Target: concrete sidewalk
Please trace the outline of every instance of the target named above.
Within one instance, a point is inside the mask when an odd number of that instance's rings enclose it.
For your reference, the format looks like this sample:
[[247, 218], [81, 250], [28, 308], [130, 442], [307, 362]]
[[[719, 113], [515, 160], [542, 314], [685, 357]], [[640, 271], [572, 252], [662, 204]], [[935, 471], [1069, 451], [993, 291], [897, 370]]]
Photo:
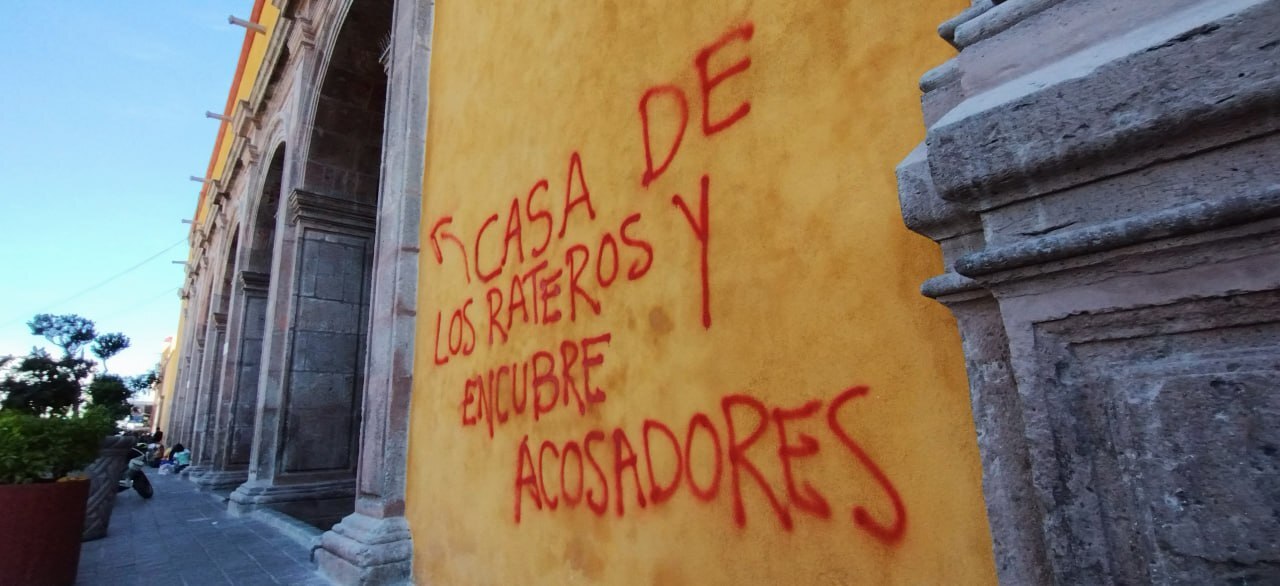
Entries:
[[253, 517], [232, 517], [215, 496], [200, 492], [189, 481], [170, 475], [161, 475], [149, 468], [147, 472], [155, 490], [153, 499], [143, 500], [132, 490], [118, 494], [107, 537], [82, 544], [77, 585], [129, 585], [273, 585], [277, 584], [328, 586], [329, 582], [316, 574], [307, 548]]

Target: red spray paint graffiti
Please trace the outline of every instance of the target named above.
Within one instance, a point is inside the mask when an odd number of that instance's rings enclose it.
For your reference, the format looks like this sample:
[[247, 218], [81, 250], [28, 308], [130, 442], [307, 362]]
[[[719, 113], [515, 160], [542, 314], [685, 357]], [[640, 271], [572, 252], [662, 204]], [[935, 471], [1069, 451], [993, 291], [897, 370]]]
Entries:
[[[535, 461], [528, 434], [522, 438], [516, 455], [514, 519], [518, 525], [526, 517], [529, 507], [540, 512], [576, 508], [586, 494], [590, 512], [598, 516], [606, 515], [611, 503], [617, 518], [643, 509], [668, 502], [685, 489], [698, 501], [716, 500], [727, 477], [734, 524], [743, 529], [749, 525], [745, 503], [751, 494], [763, 496], [783, 530], [793, 531], [796, 514], [806, 514], [820, 520], [832, 520], [832, 506], [812, 479], [801, 479], [792, 465], [798, 460], [817, 457], [822, 454], [822, 441], [803, 432], [793, 437], [786, 432], [786, 424], [815, 419], [825, 403], [815, 399], [795, 408], [773, 407], [749, 395], [729, 394], [721, 399], [723, 423], [718, 427], [706, 413], [696, 413], [688, 420], [682, 446], [678, 436], [666, 423], [648, 418], [643, 422], [638, 450], [625, 429], [589, 430], [580, 443], [573, 439], [560, 444], [543, 440]], [[886, 545], [901, 542], [907, 531], [907, 508], [898, 490], [878, 463], [860, 445], [840, 416], [859, 398], [868, 394], [868, 386], [846, 388], [826, 404], [826, 427], [855, 463], [848, 481], [865, 481], [868, 476], [881, 493], [876, 502], [851, 505], [849, 522]], [[661, 451], [675, 457], [674, 473], [659, 479], [653, 456]], [[766, 466], [782, 470], [783, 486], [774, 486], [763, 471]], [[546, 472], [548, 458], [558, 459], [558, 482]], [[712, 451], [700, 450], [701, 458], [693, 457], [696, 437], [700, 444], [713, 446]], [[576, 484], [565, 483], [566, 469], [575, 470]], [[596, 442], [612, 447], [593, 452]], [[777, 445], [772, 454], [766, 450], [765, 442]], [[871, 513], [872, 509], [889, 509], [891, 513]]]
[[[573, 322], [603, 313], [602, 294], [617, 284], [639, 280], [648, 273], [655, 259], [654, 246], [641, 233], [642, 213], [630, 213], [615, 227], [586, 242], [569, 242], [561, 259], [544, 256], [558, 227], [562, 239], [574, 215], [592, 223], [596, 216], [580, 153], [573, 152], [569, 158], [564, 207], [559, 217], [535, 205], [535, 197], [550, 187], [545, 178], [536, 181], [523, 202], [514, 197], [506, 207], [505, 229], [502, 233], [500, 256], [486, 256], [484, 242], [498, 243], [499, 226], [504, 224], [500, 213], [489, 214], [476, 230], [470, 252], [462, 239], [449, 230], [453, 218], [447, 215], [436, 221], [429, 237], [438, 262], [445, 262], [440, 240], [453, 243], [460, 250], [467, 283], [471, 282], [471, 266], [479, 282], [491, 285], [480, 297], [469, 297], [451, 311], [438, 311], [434, 342], [434, 364], [445, 365], [455, 356], [471, 356], [480, 340], [491, 346], [505, 344], [518, 328], [556, 324], [563, 320]], [[526, 247], [526, 226], [540, 226], [541, 242], [533, 234]]]
[[[688, 122], [688, 97], [678, 85], [666, 84], [649, 88], [640, 97], [639, 108], [645, 168], [641, 176], [641, 186], [647, 189], [665, 173], [675, 159], [683, 140]], [[732, 44], [749, 42], [754, 34], [754, 23], [747, 23], [731, 29], [714, 42], [698, 51], [694, 59], [694, 67], [698, 74], [701, 103], [701, 125], [704, 136], [708, 138], [731, 127], [749, 114], [752, 105], [747, 101], [739, 103], [730, 114], [712, 122], [712, 91], [733, 77], [744, 73], [751, 65], [750, 56], [744, 56], [733, 64], [712, 73], [710, 61]], [[702, 174], [698, 210], [694, 213], [684, 198], [677, 193], [672, 195], [671, 201], [683, 214], [689, 224], [700, 247], [701, 321], [704, 328], [710, 328], [712, 324], [710, 298], [709, 243], [710, 238], [709, 175]], [[674, 139], [661, 163], [655, 168], [651, 140], [651, 100], [661, 96], [669, 96], [677, 106], [678, 121], [675, 126]]]
[[[534, 181], [523, 199], [516, 197], [481, 220], [469, 247], [453, 230], [453, 215], [445, 215], [436, 220], [427, 236], [438, 264], [446, 262], [441, 241], [452, 243], [459, 250], [465, 281], [470, 284], [472, 272], [481, 283], [489, 284], [506, 275], [506, 282], [491, 285], [478, 300], [487, 307], [488, 324], [483, 338], [491, 346], [507, 343], [519, 316], [519, 324], [550, 325], [567, 318], [572, 323], [588, 313], [599, 316], [603, 310], [600, 293], [616, 284], [621, 265], [626, 264], [628, 282], [644, 277], [654, 263], [654, 249], [649, 240], [636, 234], [642, 213], [629, 213], [616, 231], [606, 231], [597, 241], [567, 243], [562, 262], [542, 258], [554, 237], [563, 241], [570, 232], [570, 225], [594, 222], [597, 216], [582, 154], [575, 150], [569, 155], [564, 182], [563, 206], [553, 215], [549, 199], [552, 185], [545, 177]], [[702, 135], [708, 139], [740, 123], [751, 111], [750, 101], [730, 105], [729, 115], [714, 115], [725, 108], [713, 106], [714, 91], [750, 70], [751, 58], [745, 49], [754, 35], [754, 23], [747, 22], [732, 28], [694, 53], [693, 67], [697, 75]], [[672, 83], [649, 87], [640, 97], [639, 108], [644, 168], [640, 184], [650, 190], [676, 160], [689, 122], [689, 99], [684, 89]], [[699, 271], [702, 327], [710, 329], [712, 322], [709, 254], [711, 230], [710, 175], [702, 173], [696, 208], [677, 192], [669, 198], [688, 223], [699, 247]], [[471, 296], [450, 312], [438, 312], [433, 363], [444, 366], [454, 356], [472, 354], [479, 339], [469, 309], [478, 299]], [[661, 123], [674, 128], [673, 139], [660, 163], [655, 166], [651, 127]], [[676, 118], [663, 122], [651, 112], [651, 104], [661, 99], [675, 103]], [[532, 232], [541, 232], [540, 244]], [[496, 257], [485, 252], [501, 250]]]
[[[763, 506], [786, 532], [806, 519], [847, 523], [886, 545], [900, 543], [907, 531], [907, 507], [891, 479], [841, 418], [869, 389], [849, 387], [828, 401], [814, 399], [798, 405], [770, 405], [745, 393], [722, 396], [718, 415], [696, 412], [681, 426], [655, 418], [644, 419], [639, 430], [594, 428], [568, 441], [537, 440], [524, 433], [516, 449], [513, 491], [514, 520], [518, 524], [537, 512], [565, 514], [581, 506], [596, 516], [634, 516], [687, 495], [702, 503], [728, 499], [733, 524], [744, 529], [759, 522], [748, 515]], [[604, 312], [609, 290], [649, 275], [657, 259], [653, 240], [645, 235], [642, 211], [629, 212], [619, 224], [599, 225], [585, 156], [572, 150], [561, 185], [542, 178], [491, 212], [461, 238], [450, 214], [434, 222], [429, 238], [437, 263], [445, 263], [442, 241], [457, 247], [467, 284], [475, 277], [487, 289], [437, 313], [434, 356], [437, 366], [473, 354], [480, 343], [496, 346], [539, 326], [590, 321]], [[600, 371], [614, 334], [607, 331], [540, 347], [517, 360], [483, 368], [465, 379], [459, 405], [462, 426], [486, 430], [490, 439], [503, 426], [524, 417], [535, 423], [549, 417], [585, 417], [618, 389], [602, 389]], [[678, 210], [699, 248], [700, 325], [707, 330], [712, 326], [710, 247], [712, 216], [710, 171], [682, 168], [679, 153], [689, 126], [691, 94], [675, 83], [652, 85], [640, 95], [638, 107], [643, 165], [640, 189], [670, 194], [670, 207], [665, 199], [641, 198], [641, 202], [661, 201], [665, 210]], [[749, 88], [753, 22], [733, 27], [692, 55], [702, 140], [712, 140], [750, 118], [751, 100], [726, 100], [731, 85]], [[805, 463], [826, 454], [843, 455], [848, 475], [838, 480], [876, 487], [868, 503], [831, 502], [831, 487], [804, 473]], [[680, 177], [699, 176], [696, 201], [688, 184], [676, 185], [667, 173], [676, 168]], [[654, 148], [655, 130], [670, 138]], [[555, 239], [564, 254], [546, 254]]]

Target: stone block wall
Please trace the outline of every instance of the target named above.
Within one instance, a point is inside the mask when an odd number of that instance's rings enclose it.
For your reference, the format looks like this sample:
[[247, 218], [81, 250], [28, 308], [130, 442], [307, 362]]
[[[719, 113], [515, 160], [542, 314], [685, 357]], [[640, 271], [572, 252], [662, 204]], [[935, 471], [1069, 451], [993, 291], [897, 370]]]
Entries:
[[302, 282], [297, 294], [294, 336], [285, 435], [291, 439], [285, 446], [284, 468], [288, 472], [302, 472], [346, 470], [354, 474], [359, 428], [360, 396], [368, 306], [367, 301], [370, 264], [369, 237], [311, 230], [304, 236], [301, 248]]
[[1273, 0], [1146, 2], [1026, 1], [980, 2], [939, 29], [961, 54], [921, 79], [928, 138], [899, 167], [901, 204], [907, 225], [942, 244], [947, 272], [924, 283], [921, 291], [951, 307], [963, 334], [999, 575], [1003, 583], [1268, 583], [1280, 581], [1280, 433], [1274, 423], [1280, 409], [1280, 129], [1280, 3]]
[[239, 360], [237, 364], [236, 388], [229, 433], [229, 463], [235, 467], [247, 466], [250, 462], [260, 369], [266, 322], [267, 299], [266, 294], [266, 275], [245, 272], [241, 277], [245, 309]]

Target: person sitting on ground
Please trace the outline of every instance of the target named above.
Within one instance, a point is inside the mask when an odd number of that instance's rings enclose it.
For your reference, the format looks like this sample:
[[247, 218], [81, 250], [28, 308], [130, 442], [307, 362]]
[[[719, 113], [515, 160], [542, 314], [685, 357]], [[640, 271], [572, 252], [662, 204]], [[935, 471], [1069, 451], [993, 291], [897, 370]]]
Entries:
[[178, 473], [190, 465], [191, 455], [190, 451], [185, 449], [185, 447], [180, 443], [176, 443], [171, 453], [171, 457], [174, 462], [175, 468], [174, 472]]
[[158, 468], [163, 462], [166, 451], [162, 443], [153, 442], [147, 444], [146, 464], [154, 468]]
[[166, 453], [162, 440], [163, 436], [163, 431], [158, 431], [148, 437], [146, 463], [153, 468], [158, 468], [164, 461]]

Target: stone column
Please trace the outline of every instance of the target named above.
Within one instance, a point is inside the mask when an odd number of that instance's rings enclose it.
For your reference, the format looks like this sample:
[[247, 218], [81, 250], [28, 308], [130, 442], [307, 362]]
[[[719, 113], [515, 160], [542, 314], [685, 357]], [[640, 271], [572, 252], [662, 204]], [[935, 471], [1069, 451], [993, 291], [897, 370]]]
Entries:
[[386, 584], [411, 582], [412, 539], [404, 511], [410, 399], [412, 393], [417, 291], [420, 211], [429, 90], [429, 51], [432, 35], [433, 3], [419, 0], [399, 0], [395, 2], [378, 215], [378, 226], [365, 389], [364, 417], [355, 512], [322, 536], [320, 549], [315, 553], [322, 573], [339, 584]]
[[212, 439], [214, 446], [209, 470], [194, 480], [201, 487], [216, 490], [236, 487], [247, 480], [256, 410], [256, 401], [269, 280], [266, 274], [248, 271], [239, 271], [228, 317], [228, 343], [220, 388], [222, 392], [217, 404], [216, 423]]
[[[1043, 512], [1034, 498], [1027, 445], [1019, 439], [1023, 426], [1017, 388], [1010, 363], [1009, 348], [998, 304], [991, 293], [969, 278], [950, 270], [923, 283], [921, 293], [946, 305], [954, 315], [961, 331], [970, 387], [971, 403], [983, 465], [983, 483], [995, 559], [1001, 581], [1008, 584], [1043, 584], [1051, 582], [1040, 524]], [[938, 197], [930, 176], [923, 144], [913, 151], [897, 169], [903, 218], [909, 229], [924, 234], [940, 244], [945, 266], [950, 267], [958, 259], [985, 246], [979, 215]]]
[[323, 526], [351, 511], [355, 488], [372, 248], [375, 222], [373, 206], [294, 189], [288, 200], [290, 226], [281, 254], [292, 258], [277, 290], [269, 346], [264, 354], [268, 367], [259, 385], [259, 426], [256, 433], [249, 480], [231, 495], [231, 510], [238, 513], [265, 505]]
[[194, 423], [194, 413], [199, 392], [200, 369], [203, 363], [203, 352], [207, 334], [209, 305], [212, 294], [211, 276], [207, 270], [205, 238], [207, 231], [203, 228], [197, 228], [193, 234], [192, 246], [194, 250], [188, 269], [188, 290], [193, 293], [187, 307], [184, 337], [186, 349], [183, 353], [184, 358], [180, 372], [181, 405], [174, 405], [181, 408], [177, 415], [176, 435], [168, 440], [170, 444], [182, 443], [189, 448], [193, 441]]
[[192, 452], [192, 465], [187, 470], [188, 477], [194, 480], [207, 471], [212, 461], [215, 419], [220, 388], [220, 373], [223, 361], [224, 347], [226, 336], [226, 313], [212, 312], [210, 316], [210, 326], [207, 332], [203, 360], [199, 368], [192, 438], [190, 448]]
[[924, 292], [952, 307], [964, 338], [999, 577], [1008, 584], [1280, 583], [1280, 525], [1274, 521], [1280, 506], [1280, 425], [1280, 230], [1280, 4], [1280, 0], [1172, 0], [1165, 3], [1026, 0], [1000, 3], [981, 2], [939, 29], [961, 54], [921, 79], [928, 139], [899, 169], [902, 202], [908, 226], [942, 243], [948, 272], [925, 283]]
[[207, 297], [211, 292], [198, 272], [203, 260], [196, 264], [196, 270], [191, 278], [191, 290], [195, 292], [187, 307], [186, 330], [183, 337], [185, 348], [183, 352], [178, 385], [180, 404], [175, 405], [174, 417], [176, 421], [175, 435], [169, 440], [169, 444], [182, 443], [189, 445], [192, 441], [194, 409], [198, 389], [197, 384], [200, 366], [203, 360], [204, 338], [207, 326]]
[[200, 368], [203, 363], [204, 353], [204, 341], [203, 336], [204, 328], [200, 328], [192, 339], [189, 355], [184, 366], [182, 406], [181, 418], [179, 422], [179, 434], [174, 440], [175, 444], [185, 442], [184, 447], [190, 448], [193, 440], [195, 410], [199, 397], [198, 383], [200, 376]]

